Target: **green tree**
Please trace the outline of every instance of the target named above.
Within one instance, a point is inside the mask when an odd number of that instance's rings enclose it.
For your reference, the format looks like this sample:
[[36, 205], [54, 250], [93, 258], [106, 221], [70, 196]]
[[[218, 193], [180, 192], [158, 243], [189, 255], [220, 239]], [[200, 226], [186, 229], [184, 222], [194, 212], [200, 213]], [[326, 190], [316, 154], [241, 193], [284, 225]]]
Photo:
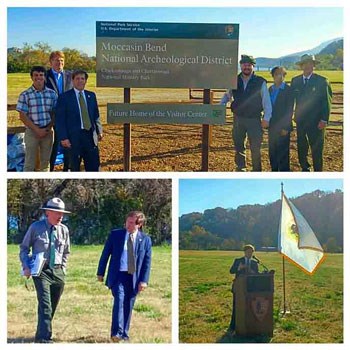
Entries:
[[[82, 180], [74, 179], [23, 179], [21, 180], [8, 180], [8, 241], [16, 243], [20, 242], [31, 223], [43, 216], [43, 212], [39, 209], [50, 197], [58, 196], [66, 203], [67, 209], [72, 211], [71, 215], [66, 216], [65, 221], [70, 229], [72, 242], [78, 244], [95, 244], [104, 242], [112, 228], [123, 227], [127, 213], [133, 210], [143, 210], [148, 218], [147, 229], [152, 238], [154, 244], [160, 244], [171, 237], [171, 180], [129, 180], [105, 179], [86, 179]], [[157, 193], [154, 188], [162, 189], [161, 193]], [[169, 230], [161, 230], [165, 225]], [[146, 186], [142, 182], [146, 181]]]

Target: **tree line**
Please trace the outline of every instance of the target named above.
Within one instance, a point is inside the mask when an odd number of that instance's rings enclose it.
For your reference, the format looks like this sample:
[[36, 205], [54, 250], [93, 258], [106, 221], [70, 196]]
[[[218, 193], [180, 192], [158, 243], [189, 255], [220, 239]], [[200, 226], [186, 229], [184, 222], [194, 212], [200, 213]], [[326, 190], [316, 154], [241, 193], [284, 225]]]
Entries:
[[[49, 55], [53, 50], [47, 42], [38, 42], [32, 45], [28, 43], [24, 43], [23, 48], [8, 52], [7, 71], [8, 73], [29, 72], [33, 65], [49, 66]], [[338, 41], [330, 44], [315, 57], [321, 62], [317, 66], [317, 70], [343, 70], [343, 40]], [[73, 70], [77, 68], [83, 69], [89, 72], [96, 72], [96, 57], [90, 57], [86, 54], [76, 49], [64, 48], [62, 50], [65, 55], [65, 70]], [[300, 68], [294, 63], [299, 60], [300, 57], [292, 56], [281, 59], [260, 59], [263, 66], [270, 67], [280, 64], [284, 65], [288, 70]]]
[[[241, 250], [244, 244], [251, 243], [259, 250], [273, 247], [277, 250], [279, 224], [281, 205], [281, 200], [263, 205], [246, 205], [240, 206], [236, 209], [226, 209], [219, 207], [206, 210], [202, 213], [195, 212], [182, 215], [179, 219], [179, 249], [208, 250]], [[311, 226], [325, 251], [334, 253], [343, 252], [343, 191], [327, 192], [317, 190], [291, 200]]]
[[[33, 45], [26, 43], [25, 42], [22, 49], [8, 52], [7, 71], [8, 73], [29, 72], [32, 66], [37, 65], [41, 65], [45, 67], [49, 67], [49, 55], [53, 50], [50, 45], [44, 42], [38, 42]], [[64, 48], [62, 50], [65, 55], [65, 70], [83, 69], [89, 72], [94, 72], [96, 67], [96, 57], [90, 57], [86, 54], [76, 49]]]
[[7, 207], [8, 211], [7, 218], [8, 229], [7, 234], [8, 243], [20, 243], [30, 224], [43, 217], [44, 211], [39, 209], [52, 197], [59, 197], [65, 202], [67, 210], [73, 213], [65, 216], [64, 223], [69, 227], [72, 244], [100, 244], [104, 243], [111, 229], [123, 227], [127, 213], [133, 210], [140, 210], [145, 213], [147, 220], [145, 230], [151, 237], [154, 245], [170, 243], [172, 231], [171, 222], [171, 180], [167, 179], [39, 179], [9, 179], [8, 184]]

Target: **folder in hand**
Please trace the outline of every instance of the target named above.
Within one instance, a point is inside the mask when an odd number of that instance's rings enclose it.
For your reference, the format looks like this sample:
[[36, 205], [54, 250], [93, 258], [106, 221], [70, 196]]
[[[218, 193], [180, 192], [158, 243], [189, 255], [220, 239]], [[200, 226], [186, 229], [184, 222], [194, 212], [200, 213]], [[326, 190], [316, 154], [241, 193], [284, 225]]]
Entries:
[[[46, 261], [46, 258], [44, 258], [44, 252], [40, 252], [42, 253], [33, 254], [33, 255], [28, 257], [27, 264], [27, 265], [30, 269], [31, 273], [31, 276], [39, 276], [41, 272]], [[23, 276], [24, 274], [23, 269], [21, 269], [21, 275]]]

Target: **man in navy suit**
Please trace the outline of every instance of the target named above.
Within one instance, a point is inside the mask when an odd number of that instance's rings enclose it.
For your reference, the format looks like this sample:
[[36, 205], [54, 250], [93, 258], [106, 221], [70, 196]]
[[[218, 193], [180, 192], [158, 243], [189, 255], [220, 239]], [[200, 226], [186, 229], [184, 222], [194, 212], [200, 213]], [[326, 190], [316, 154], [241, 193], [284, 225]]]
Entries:
[[[230, 269], [230, 273], [235, 275], [236, 279], [240, 275], [253, 273], [258, 273], [258, 265], [256, 261], [252, 259], [255, 249], [253, 245], [248, 244], [243, 247], [244, 256], [240, 258], [235, 259], [233, 264]], [[233, 305], [230, 326], [229, 324], [229, 329], [234, 332], [235, 329], [235, 317], [236, 313], [235, 308], [235, 295], [232, 289], [233, 295]], [[233, 283], [233, 290], [234, 288], [234, 281]]]
[[248, 244], [246, 245], [245, 245], [243, 249], [244, 253], [244, 256], [240, 258], [235, 259], [233, 264], [230, 269], [230, 273], [235, 275], [237, 277], [242, 274], [253, 273], [258, 273], [258, 265], [256, 261], [252, 259], [253, 254], [255, 249], [253, 245]]
[[56, 109], [56, 127], [59, 139], [63, 147], [70, 149], [71, 155], [71, 171], [80, 171], [81, 160], [84, 159], [85, 171], [98, 171], [100, 164], [98, 145], [98, 141], [102, 141], [102, 126], [100, 120], [96, 94], [90, 91], [84, 90], [88, 77], [88, 73], [82, 70], [78, 70], [72, 73], [73, 85], [72, 89], [59, 96]]
[[132, 211], [127, 216], [125, 225], [125, 229], [116, 229], [112, 230], [106, 242], [102, 252], [98, 267], [97, 274], [98, 281], [103, 282], [106, 268], [109, 258], [110, 260], [106, 281], [106, 285], [111, 289], [114, 299], [111, 330], [111, 341], [116, 342], [125, 341], [129, 340], [129, 330], [132, 311], [138, 293], [145, 290], [148, 284], [151, 266], [151, 238], [142, 232], [142, 227], [145, 222], [145, 217], [143, 213], [139, 211]]
[[[51, 68], [46, 71], [46, 79], [45, 86], [55, 91], [57, 95], [60, 95], [72, 88], [72, 77], [70, 71], [64, 70], [65, 58], [65, 54], [61, 51], [55, 51], [50, 54], [49, 60]], [[54, 141], [51, 154], [50, 161], [50, 171], [53, 171], [55, 164], [59, 142], [58, 141], [56, 129], [54, 124]], [[63, 171], [68, 171], [69, 167], [69, 151], [67, 148], [64, 154], [64, 167]]]

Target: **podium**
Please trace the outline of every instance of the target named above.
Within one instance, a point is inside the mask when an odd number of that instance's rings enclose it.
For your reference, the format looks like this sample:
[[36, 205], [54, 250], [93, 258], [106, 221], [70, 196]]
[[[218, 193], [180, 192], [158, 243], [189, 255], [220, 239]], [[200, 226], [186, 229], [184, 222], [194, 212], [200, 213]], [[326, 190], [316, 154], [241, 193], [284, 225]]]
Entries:
[[273, 304], [274, 282], [274, 272], [268, 272], [267, 273], [255, 274], [243, 274], [237, 277], [234, 282], [235, 308], [235, 326], [236, 334], [242, 336], [255, 336], [260, 335], [273, 336]]

